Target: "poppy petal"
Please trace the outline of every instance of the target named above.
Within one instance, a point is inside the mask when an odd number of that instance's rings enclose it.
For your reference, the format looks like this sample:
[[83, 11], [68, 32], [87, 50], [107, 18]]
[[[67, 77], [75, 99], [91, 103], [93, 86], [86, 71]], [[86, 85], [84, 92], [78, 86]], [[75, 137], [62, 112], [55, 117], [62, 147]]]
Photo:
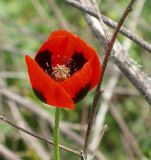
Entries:
[[33, 88], [34, 92], [39, 99], [46, 103], [50, 105], [57, 106], [55, 107], [68, 108], [72, 109], [75, 107], [72, 98], [71, 100], [71, 96], [67, 93], [65, 89], [57, 83], [46, 74], [34, 60], [27, 55], [26, 54], [25, 58], [27, 66], [30, 79], [31, 84]]
[[68, 37], [68, 40], [66, 45], [68, 46], [68, 49], [66, 49], [65, 55], [69, 56], [71, 58], [75, 52], [75, 51], [82, 54], [86, 60], [92, 59], [93, 56], [92, 65], [92, 73], [91, 86], [90, 88], [92, 89], [98, 84], [102, 70], [99, 58], [95, 50], [89, 45], [78, 36], [70, 32], [63, 30], [53, 31], [52, 33], [49, 37], [48, 39], [50, 40], [54, 38], [58, 39], [57, 38], [65, 36]]
[[[49, 40], [55, 37], [56, 38], [57, 37], [61, 37], [66, 35], [69, 36], [72, 34], [73, 36], [74, 34], [65, 30], [55, 30], [57, 31], [53, 31], [48, 38], [48, 40]], [[76, 35], [75, 34], [75, 36], [76, 36]]]
[[91, 59], [92, 70], [91, 85], [90, 89], [92, 89], [98, 84], [101, 74], [102, 70], [100, 61], [98, 56], [95, 50], [89, 45], [82, 40], [81, 41], [80, 37], [77, 37], [77, 44], [78, 44], [76, 48], [77, 52], [79, 52], [83, 53], [83, 56], [89, 61]]
[[48, 50], [49, 53], [51, 53], [52, 57], [51, 56], [52, 60], [52, 65], [55, 66], [58, 64], [64, 64], [69, 63], [67, 62], [71, 60], [70, 56], [71, 58], [71, 52], [72, 54], [75, 47], [75, 44], [73, 40], [74, 39], [71, 39], [66, 35], [58, 37], [54, 37], [47, 41], [41, 46], [36, 55], [35, 58], [40, 54], [46, 50]]
[[[52, 32], [48, 39], [48, 40], [50, 44], [50, 50], [53, 49], [51, 50], [55, 53], [59, 53], [60, 55], [60, 56], [64, 57], [71, 58], [71, 57], [73, 54], [75, 50], [77, 44], [76, 41], [77, 36], [74, 34], [70, 32], [63, 30], [60, 30]], [[60, 52], [58, 52], [59, 47], [61, 49], [62, 47], [62, 51]], [[60, 41], [60, 43], [56, 42], [59, 41]]]
[[91, 63], [89, 62], [87, 62], [80, 70], [74, 73], [71, 77], [64, 81], [60, 82], [60, 86], [61, 84], [62, 86], [71, 96], [71, 98], [75, 101], [73, 102], [78, 102], [80, 100], [84, 97], [85, 97], [89, 90], [91, 85], [92, 69]]

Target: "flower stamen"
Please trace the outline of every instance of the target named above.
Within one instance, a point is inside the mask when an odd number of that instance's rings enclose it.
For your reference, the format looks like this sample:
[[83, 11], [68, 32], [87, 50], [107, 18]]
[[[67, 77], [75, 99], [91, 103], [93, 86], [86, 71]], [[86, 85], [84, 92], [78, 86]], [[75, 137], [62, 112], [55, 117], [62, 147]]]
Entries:
[[53, 72], [52, 73], [52, 77], [57, 81], [62, 81], [70, 77], [70, 69], [65, 66], [66, 65], [60, 65], [58, 64], [54, 67], [52, 67]]

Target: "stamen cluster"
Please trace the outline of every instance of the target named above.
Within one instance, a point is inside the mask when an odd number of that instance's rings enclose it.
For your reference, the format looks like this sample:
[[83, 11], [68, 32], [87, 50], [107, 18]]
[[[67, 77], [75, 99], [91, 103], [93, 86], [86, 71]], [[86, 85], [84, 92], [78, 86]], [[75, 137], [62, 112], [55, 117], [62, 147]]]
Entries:
[[52, 77], [57, 81], [62, 81], [70, 77], [70, 69], [64, 65], [60, 65], [58, 64], [54, 67], [52, 67]]

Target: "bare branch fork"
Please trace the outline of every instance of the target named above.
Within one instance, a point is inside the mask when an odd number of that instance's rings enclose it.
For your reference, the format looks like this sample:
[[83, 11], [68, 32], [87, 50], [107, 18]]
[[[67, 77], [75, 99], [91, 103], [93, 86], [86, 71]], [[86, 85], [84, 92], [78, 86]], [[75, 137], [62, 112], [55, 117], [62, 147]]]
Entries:
[[104, 75], [108, 62], [110, 54], [114, 44], [115, 40], [120, 29], [120, 28], [124, 22], [128, 14], [132, 11], [132, 7], [135, 1], [136, 0], [131, 0], [123, 14], [116, 28], [108, 45], [107, 52], [106, 50], [104, 61], [103, 59], [102, 71], [102, 75], [101, 75], [99, 83], [96, 89], [96, 90], [92, 106], [89, 117], [88, 123], [88, 127], [87, 129], [85, 141], [83, 150], [84, 150], [85, 155], [87, 158], [87, 153], [89, 141], [92, 128], [94, 120], [95, 114], [96, 114], [97, 106], [98, 103], [102, 92], [100, 92], [100, 90], [102, 82]]

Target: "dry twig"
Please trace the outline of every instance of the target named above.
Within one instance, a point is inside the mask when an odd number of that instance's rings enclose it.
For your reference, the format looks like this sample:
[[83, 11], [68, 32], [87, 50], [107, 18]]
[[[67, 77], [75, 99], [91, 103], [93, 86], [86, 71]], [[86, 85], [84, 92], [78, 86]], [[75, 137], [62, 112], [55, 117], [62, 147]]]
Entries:
[[[0, 115], [0, 120], [5, 122], [10, 125], [18, 129], [19, 130], [20, 130], [25, 133], [31, 136], [39, 139], [43, 141], [52, 145], [54, 145], [54, 142], [50, 140], [43, 137], [37, 135], [19, 126], [14, 123], [6, 118], [4, 116]], [[78, 155], [78, 156], [82, 157], [82, 156], [81, 152], [77, 151], [75, 151], [69, 148], [62, 145], [59, 145], [60, 148], [73, 153], [74, 154]]]
[[111, 105], [110, 110], [110, 111], [112, 114], [112, 115], [116, 121], [122, 132], [125, 137], [126, 140], [129, 145], [129, 149], [130, 147], [133, 154], [134, 152], [134, 155], [136, 155], [138, 160], [142, 160], [144, 156], [143, 155], [139, 147], [138, 143], [135, 138], [131, 133], [128, 128], [124, 120], [118, 110], [115, 106]]
[[[14, 93], [8, 89], [4, 88], [1, 88], [0, 90], [0, 94], [4, 96], [5, 97], [6, 97], [10, 100], [12, 100], [16, 102], [18, 104], [19, 104], [25, 108], [29, 110], [33, 113], [39, 117], [43, 119], [52, 127], [53, 125], [53, 121], [52, 117], [48, 114], [49, 113], [43, 110], [31, 101], [24, 98]], [[74, 132], [68, 128], [65, 124], [61, 122], [60, 129], [61, 132], [70, 138], [77, 143], [81, 145], [83, 145], [83, 139], [80, 137]]]
[[133, 3], [134, 5], [135, 0], [131, 0], [123, 14], [115, 30], [108, 46], [107, 50], [105, 54], [105, 57], [103, 61], [102, 70], [102, 75], [101, 75], [99, 83], [96, 89], [96, 92], [94, 97], [93, 104], [91, 109], [89, 118], [87, 131], [84, 145], [84, 152], [87, 156], [88, 145], [91, 132], [93, 123], [97, 108], [97, 105], [99, 101], [100, 95], [101, 95], [100, 90], [104, 74], [109, 58], [111, 51], [120, 28], [125, 20], [127, 16], [130, 12], [132, 9]]
[[[30, 148], [32, 148], [36, 153], [40, 159], [51, 160], [51, 159], [48, 155], [47, 151], [43, 148], [41, 143], [39, 143], [38, 139], [32, 138], [34, 137], [29, 136], [26, 134], [25, 134], [19, 130], [20, 132], [20, 136], [21, 134], [22, 138], [29, 147]], [[9, 100], [8, 103], [9, 107], [11, 110], [11, 112], [16, 122], [16, 125], [22, 126], [22, 128], [26, 128], [30, 133], [31, 131], [31, 130], [27, 124], [24, 120], [19, 110], [18, 109], [18, 108], [14, 101]]]
[[[109, 110], [111, 110], [111, 108], [109, 107], [111, 100], [112, 97], [115, 89], [115, 87], [118, 81], [120, 73], [115, 67], [111, 68], [114, 69], [114, 73], [110, 80], [105, 89], [105, 93], [103, 95], [103, 101], [100, 106], [99, 109], [98, 113], [97, 113], [95, 122], [92, 137], [90, 142], [90, 146], [91, 150], [92, 150], [96, 151], [100, 143], [99, 138], [100, 140], [100, 135], [105, 118], [108, 111]], [[130, 25], [133, 29], [134, 30], [138, 22], [139, 16], [143, 7], [144, 0], [138, 0], [138, 3], [136, 3], [134, 12], [132, 14], [132, 23]], [[133, 148], [132, 151], [136, 151], [135, 154], [139, 156], [136, 157], [140, 158], [144, 157], [140, 151], [139, 147], [137, 143], [136, 142], [134, 146], [132, 142], [132, 140], [127, 140], [132, 147]], [[129, 43], [130, 45], [128, 38], [127, 40], [126, 38], [126, 43], [123, 44], [128, 44], [128, 46], [126, 45], [127, 52], [130, 46]], [[89, 157], [92, 157], [92, 155], [89, 155]], [[124, 45], [123, 47], [125, 48]], [[138, 11], [139, 9], [139, 13]], [[127, 41], [128, 40], [128, 43]], [[134, 140], [134, 137], [133, 138]]]
[[[121, 27], [120, 29], [120, 33], [121, 33], [128, 38], [133, 41], [140, 46], [145, 49], [149, 52], [151, 53], [151, 44], [147, 42], [141, 38], [137, 36], [137, 35], [126, 28], [125, 27]], [[97, 18], [98, 18], [98, 15], [95, 10], [92, 6], [93, 5], [88, 4], [90, 3], [86, 1], [86, 2], [83, 1], [82, 5], [79, 0], [64, 0], [64, 1], [73, 6], [79, 9], [84, 12], [89, 14]], [[116, 28], [117, 24], [116, 22], [112, 20], [107, 17], [102, 15], [102, 20], [103, 18], [104, 23], [113, 28]]]
[[106, 33], [108, 33], [107, 30], [106, 26], [104, 24], [101, 13], [100, 14], [99, 8], [97, 4], [97, 1], [96, 0], [92, 0], [93, 3], [95, 8], [98, 15], [99, 20], [102, 26], [102, 28], [104, 32], [106, 39], [107, 42], [105, 43], [109, 44], [110, 40], [110, 38], [108, 34]]
[[[20, 96], [5, 88], [0, 88], [0, 94], [7, 98], [7, 99], [15, 101], [18, 104], [20, 104], [20, 108], [22, 106], [30, 111], [34, 114], [46, 121], [51, 127], [53, 124], [53, 120], [47, 112], [43, 110], [35, 104], [32, 102]], [[73, 141], [81, 146], [82, 146], [84, 142], [82, 138], [80, 137], [74, 132], [67, 127], [65, 123], [61, 123], [60, 127], [60, 131], [65, 135], [72, 139], [72, 141]], [[98, 150], [96, 154], [97, 159], [101, 159], [106, 160], [105, 156], [101, 154]], [[2, 118], [2, 119], [6, 117], [1, 116], [0, 119]], [[88, 151], [91, 153], [91, 150]]]

